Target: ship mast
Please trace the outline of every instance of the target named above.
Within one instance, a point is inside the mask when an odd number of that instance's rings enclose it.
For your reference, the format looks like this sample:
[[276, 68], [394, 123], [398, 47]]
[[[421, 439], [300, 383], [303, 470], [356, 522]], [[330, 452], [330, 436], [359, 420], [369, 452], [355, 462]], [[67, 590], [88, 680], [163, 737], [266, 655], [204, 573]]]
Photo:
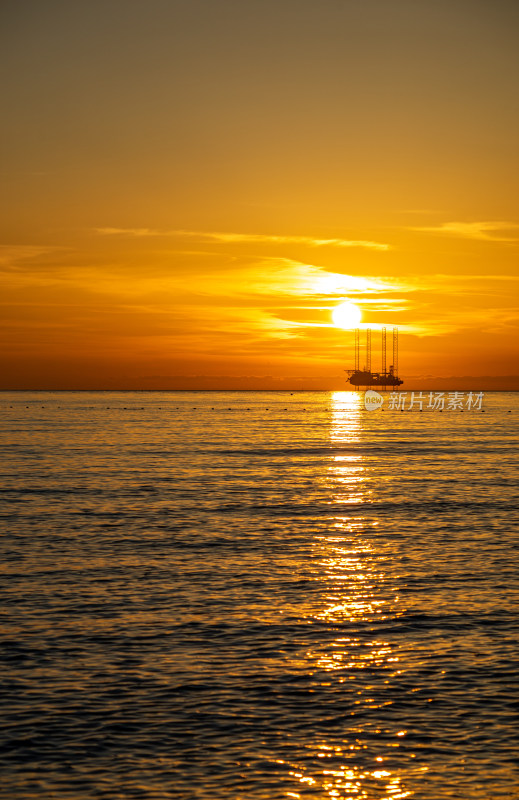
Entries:
[[393, 348], [393, 372], [394, 376], [398, 378], [398, 328], [393, 326], [393, 342], [392, 340]]

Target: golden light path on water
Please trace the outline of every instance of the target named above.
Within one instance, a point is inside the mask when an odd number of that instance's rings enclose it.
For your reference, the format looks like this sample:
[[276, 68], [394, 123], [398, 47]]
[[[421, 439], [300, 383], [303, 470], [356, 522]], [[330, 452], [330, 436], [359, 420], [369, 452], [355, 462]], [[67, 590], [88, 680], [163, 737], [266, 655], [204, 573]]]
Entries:
[[[395, 589], [390, 600], [382, 597], [381, 589], [386, 581], [381, 554], [377, 552], [376, 540], [372, 531], [381, 522], [355, 513], [355, 506], [371, 501], [373, 488], [365, 455], [360, 446], [357, 453], [332, 454], [327, 473], [323, 478], [329, 491], [333, 520], [331, 533], [316, 538], [316, 550], [319, 556], [316, 567], [326, 588], [322, 596], [322, 607], [311, 614], [313, 621], [344, 627], [397, 616], [398, 595]], [[301, 767], [291, 770], [291, 776], [326, 797], [336, 800], [395, 800], [412, 797], [415, 793], [405, 788], [402, 775], [386, 765], [388, 743], [384, 741], [383, 755], [370, 755], [373, 748], [373, 734], [381, 734], [382, 730], [371, 730], [370, 744], [366, 743], [365, 728], [360, 719], [356, 731], [349, 725], [341, 744], [323, 739], [308, 745], [324, 764], [319, 774], [309, 774]], [[399, 660], [388, 639], [375, 636], [367, 643], [354, 634], [347, 636], [341, 634], [319, 651], [309, 650], [305, 655], [317, 671], [329, 673], [329, 680], [320, 686], [340, 686], [356, 679], [358, 671], [386, 670], [386, 685], [399, 673]], [[363, 416], [363, 399], [360, 393], [336, 392], [332, 398], [330, 441], [332, 448], [354, 448], [362, 444]], [[373, 710], [392, 703], [389, 699], [381, 703], [367, 693], [364, 681], [358, 691], [351, 712], [353, 722], [356, 708], [363, 707]], [[398, 748], [407, 730], [396, 730], [392, 747]], [[287, 792], [287, 797], [300, 798], [305, 796], [294, 790]], [[364, 536], [368, 528], [372, 536]]]

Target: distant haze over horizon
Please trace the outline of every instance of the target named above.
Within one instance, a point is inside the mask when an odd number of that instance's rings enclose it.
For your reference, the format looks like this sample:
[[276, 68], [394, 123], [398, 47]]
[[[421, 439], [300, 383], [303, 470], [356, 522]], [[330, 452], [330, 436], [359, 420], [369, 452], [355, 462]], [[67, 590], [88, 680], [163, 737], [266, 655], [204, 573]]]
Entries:
[[349, 389], [344, 370], [354, 366], [354, 333], [334, 326], [331, 310], [348, 299], [362, 311], [361, 329], [373, 328], [373, 370], [380, 370], [380, 329], [399, 327], [401, 389], [519, 390], [519, 318], [517, 261], [519, 252], [518, 153], [519, 4], [511, 1], [410, 0], [248, 0], [111, 0], [71, 3], [60, 0], [5, 0], [0, 11], [5, 120], [0, 135], [4, 158], [0, 248], [1, 304], [0, 389]]
[[[181, 376], [176, 379], [159, 381], [152, 379], [148, 383], [153, 385], [136, 387], [132, 385], [133, 381], [128, 381], [128, 385], [101, 386], [97, 384], [86, 385], [84, 381], [60, 386], [43, 385], [37, 386], [31, 384], [15, 389], [0, 389], [0, 393], [19, 392], [25, 393], [38, 392], [165, 392], [290, 392], [364, 392], [367, 387], [356, 388], [344, 380], [325, 380], [310, 377], [273, 380], [270, 376], [245, 376], [232, 379], [228, 376], [222, 376], [212, 381], [202, 376], [192, 376], [188, 378]], [[376, 388], [377, 391], [396, 392], [422, 391], [458, 391], [515, 392], [519, 391], [519, 376], [452, 376], [444, 378], [409, 378], [399, 387]], [[217, 383], [229, 385], [224, 388], [215, 388]]]

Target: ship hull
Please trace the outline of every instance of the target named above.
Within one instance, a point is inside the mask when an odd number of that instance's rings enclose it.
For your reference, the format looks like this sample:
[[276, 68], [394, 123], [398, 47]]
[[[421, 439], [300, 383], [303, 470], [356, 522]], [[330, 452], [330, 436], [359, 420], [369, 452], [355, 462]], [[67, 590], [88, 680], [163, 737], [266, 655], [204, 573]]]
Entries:
[[349, 378], [349, 382], [354, 386], [363, 387], [367, 386], [392, 387], [401, 385], [404, 382], [396, 376], [390, 373], [385, 374], [371, 373], [366, 371], [354, 372]]

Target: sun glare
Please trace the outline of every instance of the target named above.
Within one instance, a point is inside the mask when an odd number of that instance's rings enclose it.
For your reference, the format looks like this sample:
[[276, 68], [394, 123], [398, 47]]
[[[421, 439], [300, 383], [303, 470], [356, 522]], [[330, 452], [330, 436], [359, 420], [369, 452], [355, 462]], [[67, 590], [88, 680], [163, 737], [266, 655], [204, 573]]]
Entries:
[[362, 315], [360, 309], [354, 304], [350, 302], [344, 302], [333, 309], [332, 314], [333, 323], [337, 327], [345, 329], [349, 329], [353, 328], [359, 324]]

